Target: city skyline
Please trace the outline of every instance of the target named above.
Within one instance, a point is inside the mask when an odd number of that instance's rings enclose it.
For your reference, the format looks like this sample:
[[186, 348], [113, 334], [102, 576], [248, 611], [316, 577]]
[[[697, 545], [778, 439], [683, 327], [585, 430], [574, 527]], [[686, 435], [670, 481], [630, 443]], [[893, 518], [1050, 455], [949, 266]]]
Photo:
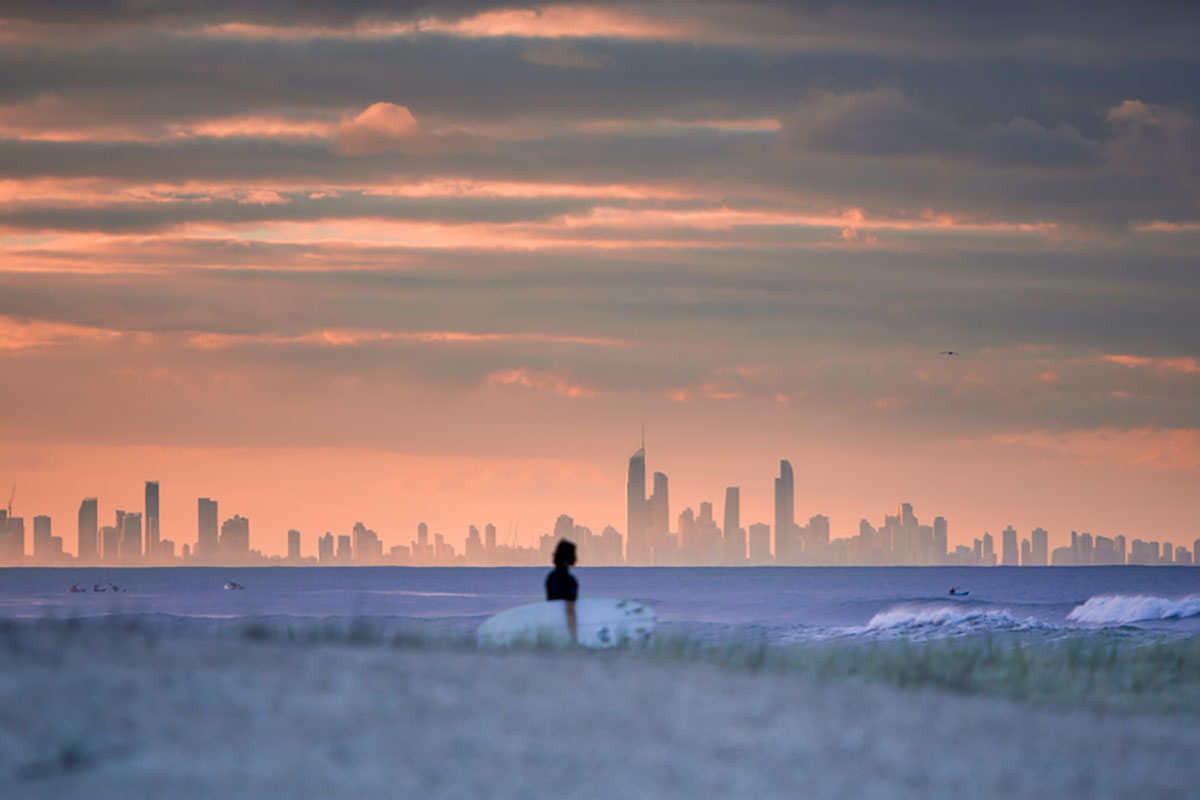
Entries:
[[89, 495], [145, 516], [144, 479], [160, 480], [162, 522], [192, 515], [190, 488], [251, 516], [266, 548], [281, 553], [296, 519], [333, 531], [350, 507], [380, 530], [405, 530], [433, 518], [457, 539], [481, 510], [527, 534], [543, 530], [560, 510], [625, 528], [623, 470], [644, 420], [656, 471], [672, 477], [675, 499], [721, 501], [727, 484], [740, 484], [746, 521], [768, 523], [778, 460], [791, 461], [799, 519], [828, 515], [834, 538], [854, 535], [861, 514], [905, 500], [954, 520], [951, 538], [1008, 521], [1022, 529], [1118, 531], [1142, 538], [1191, 535], [1200, 467], [1200, 323], [1195, 315], [1199, 226], [1194, 11], [1172, 3], [1126, 15], [855, 5], [744, 1], [538, 8], [324, 3], [303, 10], [206, 3], [177, 14], [132, 8], [56, 14], [32, 2], [0, 10], [11, 91], [0, 104], [0, 488], [19, 483], [18, 503], [62, 521]]
[[597, 533], [567, 513], [559, 513], [551, 533], [528, 533], [523, 540], [511, 527], [498, 539], [495, 523], [487, 522], [483, 538], [476, 524], [470, 524], [461, 542], [419, 522], [416, 536], [405, 545], [402, 532], [382, 536], [358, 520], [350, 534], [327, 532], [315, 538], [308, 556], [304, 556], [303, 535], [296, 527], [286, 529], [286, 555], [252, 546], [249, 518], [236, 514], [220, 522], [219, 499], [197, 497], [194, 538], [169, 539], [161, 535], [159, 481], [144, 481], [144, 511], [115, 510], [115, 525], [101, 525], [98, 497], [86, 497], [79, 503], [75, 552], [84, 556], [72, 559], [62, 535], [53, 535], [50, 515], [34, 516], [32, 541], [26, 545], [24, 517], [0, 508], [0, 563], [41, 565], [92, 564], [133, 565], [285, 563], [439, 565], [534, 565], [548, 558], [557, 539], [570, 538], [599, 565], [662, 566], [1020, 566], [1134, 564], [1155, 565], [1200, 563], [1200, 539], [1152, 540], [1071, 530], [1062, 546], [1052, 546], [1047, 529], [1037, 526], [1023, 539], [1010, 523], [997, 538], [987, 531], [954, 545], [946, 517], [938, 515], [929, 525], [920, 525], [911, 503], [901, 502], [895, 515], [885, 515], [878, 529], [864, 516], [854, 536], [833, 536], [830, 517], [815, 512], [804, 525], [796, 521], [794, 472], [788, 459], [779, 460], [779, 475], [773, 479], [773, 524], [754, 522], [742, 527], [741, 486], [725, 486], [720, 526], [711, 499], [681, 508], [673, 526], [668, 474], [654, 471], [652, 492], [647, 496], [645, 435], [642, 444], [627, 460], [625, 533], [607, 524]]

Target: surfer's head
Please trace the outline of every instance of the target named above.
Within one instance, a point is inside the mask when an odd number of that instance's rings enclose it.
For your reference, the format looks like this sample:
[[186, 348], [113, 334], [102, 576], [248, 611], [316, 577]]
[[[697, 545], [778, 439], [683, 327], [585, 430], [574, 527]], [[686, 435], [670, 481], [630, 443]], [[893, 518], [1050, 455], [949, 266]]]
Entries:
[[556, 567], [568, 567], [573, 566], [576, 562], [576, 547], [570, 540], [562, 539], [558, 543], [554, 552], [553, 562]]

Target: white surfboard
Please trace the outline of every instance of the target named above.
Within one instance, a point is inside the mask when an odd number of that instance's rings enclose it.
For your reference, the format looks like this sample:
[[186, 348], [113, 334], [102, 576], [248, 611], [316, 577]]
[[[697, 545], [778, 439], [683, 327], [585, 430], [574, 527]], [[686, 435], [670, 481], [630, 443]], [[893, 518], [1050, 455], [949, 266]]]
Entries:
[[[657, 620], [652, 609], [638, 601], [601, 598], [582, 598], [576, 601], [577, 641], [584, 647], [602, 649], [629, 643], [639, 643], [650, 639]], [[506, 646], [544, 644], [566, 646], [571, 642], [567, 621], [565, 601], [557, 600], [529, 604], [509, 609], [493, 616], [481, 624], [477, 632], [477, 640], [481, 645]]]

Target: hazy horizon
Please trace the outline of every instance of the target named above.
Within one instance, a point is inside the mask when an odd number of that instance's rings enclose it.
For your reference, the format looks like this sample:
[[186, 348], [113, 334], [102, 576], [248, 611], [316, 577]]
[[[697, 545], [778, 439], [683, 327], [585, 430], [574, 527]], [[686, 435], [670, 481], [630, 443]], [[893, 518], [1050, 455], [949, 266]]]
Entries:
[[1190, 545], [1199, 536], [1194, 497], [1200, 470], [1200, 193], [1200, 69], [1195, 8], [1160, 5], [1121, 15], [1070, 4], [904, 8], [866, 3], [480, 3], [266, 3], [6, 4], [0, 21], [0, 275], [0, 508], [15, 483], [14, 515], [48, 514], [71, 552], [80, 499], [99, 497], [102, 526], [120, 509], [141, 511], [143, 481], [160, 481], [164, 539], [195, 542], [197, 496], [218, 499], [221, 517], [248, 516], [255, 548], [284, 552], [287, 531], [347, 533], [360, 520], [390, 543], [408, 543], [422, 520], [457, 546], [471, 524], [515, 530], [521, 543], [551, 530], [562, 512], [598, 533], [608, 524], [625, 533], [625, 464], [646, 429], [647, 471], [671, 476], [671, 517], [740, 486], [743, 524], [773, 521], [772, 481], [781, 458], [794, 466], [796, 521], [824, 513], [837, 539], [909, 501], [923, 519], [948, 518], [950, 549], [1006, 527], [1047, 529], [1056, 547], [1074, 530]]

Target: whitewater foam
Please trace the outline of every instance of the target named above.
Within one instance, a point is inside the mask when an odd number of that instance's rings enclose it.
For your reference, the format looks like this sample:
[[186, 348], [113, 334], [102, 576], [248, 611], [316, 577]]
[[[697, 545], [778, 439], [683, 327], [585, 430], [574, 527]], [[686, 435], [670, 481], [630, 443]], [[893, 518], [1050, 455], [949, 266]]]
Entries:
[[923, 629], [943, 635], [957, 633], [972, 633], [990, 631], [1021, 631], [1047, 629], [1054, 627], [1032, 617], [1017, 617], [1005, 609], [964, 607], [960, 605], [943, 605], [918, 607], [903, 605], [875, 614], [861, 631], [867, 633], [899, 633], [912, 634]]
[[1092, 597], [1069, 613], [1067, 619], [1073, 622], [1102, 625], [1126, 624], [1144, 621], [1177, 619], [1200, 616], [1200, 596], [1194, 595], [1175, 600], [1165, 597], [1141, 595], [1103, 595]]

